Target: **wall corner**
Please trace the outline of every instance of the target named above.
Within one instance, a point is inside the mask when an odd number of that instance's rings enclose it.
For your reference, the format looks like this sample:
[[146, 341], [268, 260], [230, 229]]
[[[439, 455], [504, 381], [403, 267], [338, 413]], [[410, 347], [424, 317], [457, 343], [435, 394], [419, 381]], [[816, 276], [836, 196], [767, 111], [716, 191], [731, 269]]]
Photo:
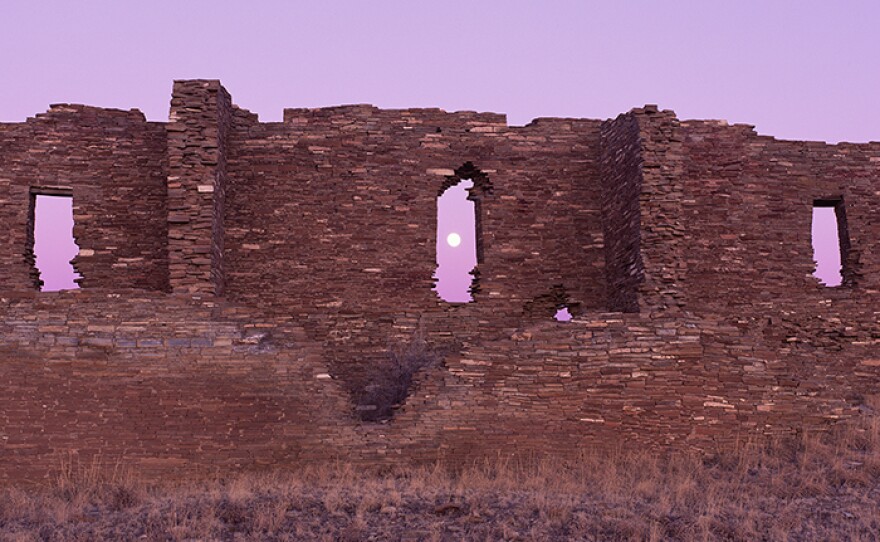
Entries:
[[680, 310], [683, 305], [683, 282], [686, 264], [683, 258], [684, 229], [682, 211], [684, 157], [679, 122], [674, 112], [648, 105], [602, 123], [600, 163], [602, 183], [603, 230], [605, 239], [606, 271], [609, 288], [608, 310], [626, 312], [663, 312]]
[[223, 295], [225, 283], [223, 253], [224, 235], [223, 222], [227, 176], [226, 167], [227, 140], [233, 117], [231, 96], [218, 80], [180, 80], [174, 82], [169, 119], [166, 127], [168, 138], [168, 237], [169, 275], [171, 290], [176, 293]]

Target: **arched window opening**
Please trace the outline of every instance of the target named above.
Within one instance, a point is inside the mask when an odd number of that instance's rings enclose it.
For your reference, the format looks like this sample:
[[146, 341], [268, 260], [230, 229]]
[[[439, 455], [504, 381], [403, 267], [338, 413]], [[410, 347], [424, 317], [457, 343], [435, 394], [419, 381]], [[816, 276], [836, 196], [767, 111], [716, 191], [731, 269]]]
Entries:
[[73, 236], [73, 199], [69, 191], [60, 189], [44, 193], [36, 192], [31, 195], [31, 204], [32, 212], [29, 239], [32, 245], [33, 264], [37, 273], [37, 285], [41, 291], [55, 291], [80, 288], [76, 281], [82, 277], [74, 270], [71, 260], [80, 252]]
[[465, 303], [473, 300], [472, 289], [474, 278], [473, 272], [478, 263], [477, 248], [476, 211], [475, 202], [469, 198], [469, 194], [474, 185], [472, 179], [464, 179], [456, 184], [446, 188], [437, 200], [437, 228], [436, 251], [437, 267], [435, 273], [436, 284], [435, 289], [441, 299], [448, 302]]
[[474, 300], [474, 295], [479, 293], [479, 264], [483, 262], [482, 207], [483, 199], [493, 193], [493, 186], [488, 176], [470, 162], [466, 162], [446, 178], [439, 190], [437, 204], [437, 223], [435, 284], [434, 289], [442, 300], [455, 303], [466, 303]]
[[844, 281], [846, 258], [849, 248], [849, 239], [846, 224], [845, 211], [842, 199], [814, 200], [811, 233], [814, 260], [816, 265], [813, 275], [824, 285], [830, 287], [840, 286]]

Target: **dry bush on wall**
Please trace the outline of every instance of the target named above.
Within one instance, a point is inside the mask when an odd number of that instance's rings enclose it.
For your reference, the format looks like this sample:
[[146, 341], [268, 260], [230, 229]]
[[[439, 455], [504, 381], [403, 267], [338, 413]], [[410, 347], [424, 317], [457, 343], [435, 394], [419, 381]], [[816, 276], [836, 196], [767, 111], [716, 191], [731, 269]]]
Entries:
[[408, 342], [389, 348], [388, 354], [384, 361], [372, 367], [362, 390], [356, 399], [358, 415], [365, 421], [379, 421], [391, 419], [395, 408], [405, 401], [409, 395], [414, 376], [421, 370], [437, 365], [443, 358], [442, 352], [428, 344], [422, 332], [416, 331]]

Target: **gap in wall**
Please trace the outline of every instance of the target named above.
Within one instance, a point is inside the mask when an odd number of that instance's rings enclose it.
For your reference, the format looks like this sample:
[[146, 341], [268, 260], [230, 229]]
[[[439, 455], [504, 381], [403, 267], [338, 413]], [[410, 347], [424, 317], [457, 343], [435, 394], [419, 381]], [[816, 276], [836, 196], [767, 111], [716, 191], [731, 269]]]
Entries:
[[843, 280], [842, 273], [842, 245], [840, 241], [839, 232], [838, 214], [837, 207], [841, 203], [835, 201], [815, 200], [813, 207], [811, 235], [813, 251], [813, 258], [817, 265], [813, 274], [824, 285], [830, 287], [840, 286]]
[[571, 320], [572, 316], [567, 306], [562, 306], [564, 307], [558, 308], [554, 316], [554, 319], [559, 322], [567, 322]]
[[73, 200], [71, 196], [50, 195], [36, 194], [34, 212], [34, 246], [35, 264], [42, 281], [41, 291], [55, 291], [80, 288], [75, 280], [81, 277], [71, 265], [71, 261], [80, 251], [73, 237]]
[[476, 210], [474, 201], [468, 199], [469, 191], [473, 186], [473, 180], [465, 179], [448, 188], [437, 198], [437, 224], [436, 255], [437, 265], [434, 276], [436, 280], [435, 290], [440, 298], [446, 302], [465, 303], [473, 301], [471, 289], [474, 277], [471, 273], [477, 265]]

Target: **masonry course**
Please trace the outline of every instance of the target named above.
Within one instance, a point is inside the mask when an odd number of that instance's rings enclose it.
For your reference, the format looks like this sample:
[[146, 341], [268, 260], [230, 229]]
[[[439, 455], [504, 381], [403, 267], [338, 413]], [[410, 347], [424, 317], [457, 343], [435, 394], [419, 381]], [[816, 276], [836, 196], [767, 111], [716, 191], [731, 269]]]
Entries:
[[[139, 112], [60, 104], [23, 123], [0, 123], [0, 315], [0, 481], [43, 481], [66, 458], [131, 465], [143, 474], [213, 474], [235, 469], [260, 469], [336, 459], [358, 463], [460, 461], [501, 454], [570, 456], [619, 446], [717, 448], [827, 427], [858, 412], [880, 383], [880, 145], [783, 141], [756, 134], [752, 127], [715, 121], [679, 121], [673, 112], [646, 105], [612, 119], [537, 119], [524, 127], [508, 126], [504, 115], [431, 109], [383, 110], [367, 105], [285, 110], [283, 121], [266, 123], [237, 105], [217, 80], [175, 81], [168, 123], [148, 122]], [[434, 292], [436, 197], [465, 177], [474, 180], [478, 254], [472, 304], [446, 304]], [[33, 195], [55, 191], [72, 194], [81, 290], [42, 293], [33, 253]], [[354, 398], [375, 365], [416, 334], [446, 354], [442, 364], [420, 372], [406, 402], [384, 424], [360, 421]], [[811, 212], [815, 201], [835, 202], [845, 235], [843, 285], [829, 289], [815, 278], [810, 238]], [[551, 316], [564, 305], [575, 317], [556, 323]]]

